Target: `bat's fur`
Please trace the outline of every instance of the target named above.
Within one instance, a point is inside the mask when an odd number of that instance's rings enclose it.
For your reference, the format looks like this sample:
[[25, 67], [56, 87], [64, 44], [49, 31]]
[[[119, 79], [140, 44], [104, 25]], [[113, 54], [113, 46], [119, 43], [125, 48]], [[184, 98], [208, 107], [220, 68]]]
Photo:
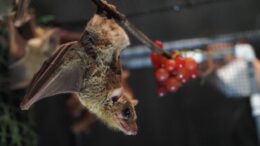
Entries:
[[134, 115], [132, 120], [136, 120], [136, 116], [133, 107], [129, 101], [125, 94], [121, 96], [116, 105], [114, 104], [112, 100], [108, 97], [114, 90], [122, 87], [121, 74], [121, 67], [119, 55], [122, 49], [129, 45], [129, 39], [127, 35], [123, 29], [112, 19], [108, 19], [99, 15], [95, 15], [88, 24], [86, 28], [87, 32], [93, 33], [93, 39], [95, 50], [100, 52], [95, 61], [95, 71], [87, 78], [85, 83], [90, 84], [85, 86], [82, 92], [80, 92], [80, 100], [88, 109], [94, 113], [111, 128], [118, 129], [118, 121], [115, 120], [115, 114], [120, 114], [121, 110], [123, 109], [125, 104], [129, 104], [130, 107]]
[[82, 36], [80, 41], [68, 43], [63, 45], [45, 62], [40, 70], [35, 76], [29, 88], [29, 90], [22, 104], [22, 109], [28, 109], [30, 105], [39, 100], [46, 97], [61, 93], [76, 93], [78, 96], [81, 103], [92, 112], [96, 114], [100, 119], [110, 127], [114, 129], [123, 131], [125, 134], [132, 135], [137, 133], [136, 117], [135, 108], [134, 110], [135, 103], [128, 97], [131, 96], [123, 88], [120, 58], [119, 55], [122, 49], [129, 45], [129, 39], [125, 31], [112, 19], [96, 14], [89, 22]]

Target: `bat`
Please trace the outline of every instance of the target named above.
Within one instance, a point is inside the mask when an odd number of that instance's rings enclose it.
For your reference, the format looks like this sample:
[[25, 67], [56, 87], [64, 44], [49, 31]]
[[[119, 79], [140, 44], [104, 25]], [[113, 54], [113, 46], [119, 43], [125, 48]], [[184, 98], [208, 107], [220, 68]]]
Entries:
[[[10, 81], [10, 89], [14, 90], [17, 89], [25, 89], [30, 83], [34, 75], [39, 69], [46, 58], [55, 50], [59, 43], [59, 38], [52, 29], [47, 29], [37, 28], [37, 30], [41, 30], [45, 33], [42, 35], [37, 35], [37, 37], [34, 37], [28, 40], [26, 46], [24, 50], [24, 54], [19, 60], [14, 62], [9, 65]], [[20, 52], [24, 49], [20, 48]], [[11, 54], [10, 52], [10, 56], [14, 56]]]
[[[56, 34], [56, 30], [50, 29], [45, 29], [41, 27], [36, 27], [34, 20], [35, 18], [33, 14], [28, 15], [29, 19], [21, 26], [17, 27], [15, 26], [13, 16], [9, 16], [8, 19], [9, 45], [10, 46], [9, 51], [9, 61], [10, 85], [10, 90], [21, 89], [25, 89], [29, 84], [35, 72], [39, 69], [41, 65], [50, 53], [54, 51], [58, 45], [59, 41], [58, 35]], [[19, 33], [18, 28], [23, 30], [23, 33]]]
[[25, 89], [29, 84], [34, 75], [41, 66], [44, 61], [48, 57], [52, 54], [57, 47], [61, 41], [76, 40], [81, 37], [81, 33], [75, 33], [57, 28], [48, 28], [37, 26], [35, 23], [35, 16], [32, 14], [28, 14], [29, 19], [20, 26], [18, 28], [23, 30], [23, 34], [21, 34], [17, 31], [17, 27], [14, 26], [14, 22], [9, 17], [9, 22], [8, 26], [10, 41], [9, 57], [10, 61], [9, 65], [10, 81], [10, 89], [12, 90], [21, 89]]
[[87, 25], [79, 41], [70, 42], [60, 46], [49, 59], [45, 61], [40, 69], [34, 76], [30, 84], [26, 94], [21, 104], [21, 110], [27, 110], [36, 102], [45, 98], [64, 93], [70, 93], [76, 95], [83, 106], [93, 113], [109, 127], [115, 130], [121, 131], [127, 135], [136, 135], [138, 130], [136, 122], [137, 116], [135, 110], [136, 101], [131, 100], [131, 95], [126, 93], [122, 84], [122, 69], [120, 59], [120, 54], [121, 50], [129, 45], [129, 39], [125, 31], [117, 24], [115, 20], [104, 13], [96, 13], [91, 19]]
[[23, 21], [27, 21], [26, 14], [28, 12], [28, 8], [29, 6], [30, 0], [1, 0], [0, 3], [0, 21], [4, 20], [6, 16], [13, 16], [14, 14], [14, 21], [16, 26], [21, 25], [22, 25]]

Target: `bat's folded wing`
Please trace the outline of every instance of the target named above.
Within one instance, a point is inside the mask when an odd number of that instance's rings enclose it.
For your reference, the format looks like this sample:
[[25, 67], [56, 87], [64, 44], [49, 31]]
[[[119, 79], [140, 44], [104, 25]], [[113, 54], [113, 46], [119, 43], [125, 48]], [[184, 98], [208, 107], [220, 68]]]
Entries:
[[21, 109], [24, 110], [28, 110], [31, 106], [31, 105], [40, 100], [49, 97], [59, 94], [66, 93], [75, 93], [79, 92], [81, 86], [82, 78], [80, 63], [79, 61], [71, 63], [69, 66], [62, 66], [63, 61], [65, 56], [69, 52], [71, 47], [75, 47], [75, 43], [71, 43], [62, 46], [54, 53], [52, 57], [51, 57], [46, 61], [44, 63], [41, 68], [35, 75], [29, 87], [26, 95], [21, 104]]

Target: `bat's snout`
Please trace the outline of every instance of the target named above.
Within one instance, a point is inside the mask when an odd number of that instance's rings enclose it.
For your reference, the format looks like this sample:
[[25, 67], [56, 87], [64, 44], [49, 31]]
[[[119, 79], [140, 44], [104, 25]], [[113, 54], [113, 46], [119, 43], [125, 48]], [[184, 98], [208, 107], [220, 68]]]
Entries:
[[137, 122], [126, 123], [128, 122], [120, 122], [120, 129], [124, 134], [129, 135], [137, 135], [138, 131], [138, 127], [136, 123]]

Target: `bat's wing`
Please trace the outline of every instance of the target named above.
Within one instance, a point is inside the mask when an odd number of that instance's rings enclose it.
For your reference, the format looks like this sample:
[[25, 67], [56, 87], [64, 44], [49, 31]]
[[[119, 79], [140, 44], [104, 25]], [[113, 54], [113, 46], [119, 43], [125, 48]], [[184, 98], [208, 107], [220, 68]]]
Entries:
[[81, 71], [80, 62], [72, 61], [72, 63], [68, 66], [62, 66], [63, 61], [67, 54], [70, 52], [71, 48], [75, 48], [78, 43], [76, 42], [71, 42], [73, 43], [68, 43], [62, 46], [47, 60], [44, 63], [40, 69], [35, 75], [32, 80], [32, 81], [29, 86], [27, 93], [24, 99], [21, 104], [21, 110], [25, 110], [29, 109], [31, 105], [40, 100], [44, 98], [63, 93], [75, 93], [79, 92], [81, 86], [82, 76]]

